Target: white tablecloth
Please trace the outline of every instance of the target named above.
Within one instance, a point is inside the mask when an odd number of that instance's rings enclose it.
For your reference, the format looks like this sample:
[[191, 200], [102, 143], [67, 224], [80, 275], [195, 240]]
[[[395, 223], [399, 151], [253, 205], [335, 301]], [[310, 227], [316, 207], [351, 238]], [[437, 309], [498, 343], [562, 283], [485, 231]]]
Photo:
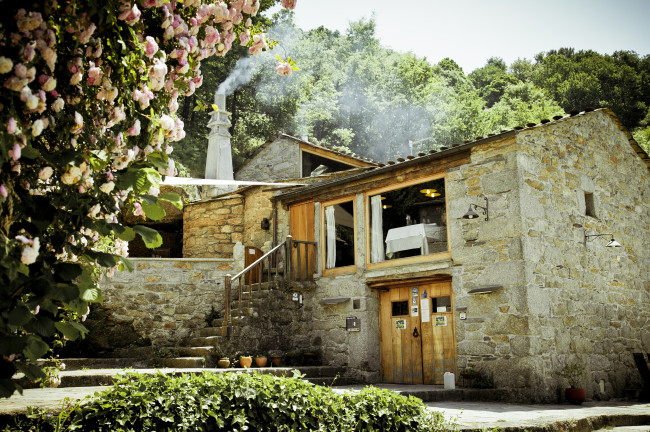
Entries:
[[390, 259], [395, 252], [411, 249], [420, 248], [423, 256], [429, 254], [428, 241], [446, 241], [446, 228], [435, 224], [416, 224], [407, 226], [389, 229], [385, 240], [386, 246], [385, 253]]

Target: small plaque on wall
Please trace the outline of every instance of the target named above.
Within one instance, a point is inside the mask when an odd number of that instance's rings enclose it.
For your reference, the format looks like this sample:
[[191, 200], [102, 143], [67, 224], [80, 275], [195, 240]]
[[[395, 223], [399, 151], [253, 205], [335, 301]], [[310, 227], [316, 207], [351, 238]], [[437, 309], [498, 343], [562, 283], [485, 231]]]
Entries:
[[346, 330], [352, 332], [359, 332], [360, 330], [360, 321], [361, 320], [356, 317], [347, 317], [346, 320]]

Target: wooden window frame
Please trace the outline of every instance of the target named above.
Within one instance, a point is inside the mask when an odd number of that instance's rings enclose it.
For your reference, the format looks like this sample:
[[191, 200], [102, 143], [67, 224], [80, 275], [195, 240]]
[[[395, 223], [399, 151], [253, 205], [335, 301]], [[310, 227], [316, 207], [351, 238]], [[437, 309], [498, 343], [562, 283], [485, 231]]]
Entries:
[[[397, 185], [392, 185], [367, 191], [364, 193], [365, 225], [366, 269], [371, 270], [433, 261], [431, 257], [435, 257], [434, 261], [451, 259], [451, 255], [449, 237], [450, 239], [449, 231], [450, 227], [449, 218], [449, 198], [446, 191], [447, 175], [443, 172], [402, 182]], [[379, 194], [409, 187], [419, 184], [441, 179], [444, 179], [445, 191], [445, 209], [447, 221], [446, 225], [448, 250], [443, 252], [404, 258], [400, 258], [373, 263], [371, 261], [371, 245], [370, 208], [369, 201], [370, 197]]]
[[[323, 276], [330, 276], [334, 275], [354, 273], [357, 268], [358, 245], [357, 236], [358, 231], [357, 222], [357, 216], [356, 195], [348, 195], [348, 196], [327, 201], [321, 202], [320, 209], [320, 244], [321, 266]], [[328, 269], [326, 267], [327, 258], [326, 251], [326, 231], [325, 211], [326, 207], [343, 203], [351, 201], [353, 206], [354, 254], [354, 264], [347, 266]]]

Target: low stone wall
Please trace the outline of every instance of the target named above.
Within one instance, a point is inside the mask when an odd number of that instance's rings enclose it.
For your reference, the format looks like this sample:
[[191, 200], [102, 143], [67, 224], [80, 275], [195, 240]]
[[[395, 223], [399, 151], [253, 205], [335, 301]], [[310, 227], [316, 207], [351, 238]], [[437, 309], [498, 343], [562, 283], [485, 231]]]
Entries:
[[179, 259], [131, 258], [136, 267], [133, 272], [120, 272], [102, 283], [104, 302], [99, 306], [94, 306], [86, 323], [90, 330], [88, 341], [99, 349], [112, 350], [126, 349], [136, 346], [172, 346], [189, 336], [194, 329], [207, 326], [206, 318], [214, 308], [222, 317], [224, 306], [224, 279], [226, 274], [234, 272], [234, 261], [230, 259]]

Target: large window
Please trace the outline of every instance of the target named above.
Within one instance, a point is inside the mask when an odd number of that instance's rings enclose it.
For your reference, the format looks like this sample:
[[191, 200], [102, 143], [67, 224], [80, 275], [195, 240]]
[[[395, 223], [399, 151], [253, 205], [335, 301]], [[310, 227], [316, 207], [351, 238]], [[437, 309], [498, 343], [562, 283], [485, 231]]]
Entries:
[[375, 263], [403, 258], [434, 254], [448, 251], [447, 236], [447, 221], [445, 187], [444, 177], [399, 188], [378, 191], [368, 195], [369, 225], [370, 263]]
[[354, 204], [352, 198], [323, 205], [324, 221], [324, 240], [323, 244], [324, 270], [351, 266], [355, 266], [355, 219]]

